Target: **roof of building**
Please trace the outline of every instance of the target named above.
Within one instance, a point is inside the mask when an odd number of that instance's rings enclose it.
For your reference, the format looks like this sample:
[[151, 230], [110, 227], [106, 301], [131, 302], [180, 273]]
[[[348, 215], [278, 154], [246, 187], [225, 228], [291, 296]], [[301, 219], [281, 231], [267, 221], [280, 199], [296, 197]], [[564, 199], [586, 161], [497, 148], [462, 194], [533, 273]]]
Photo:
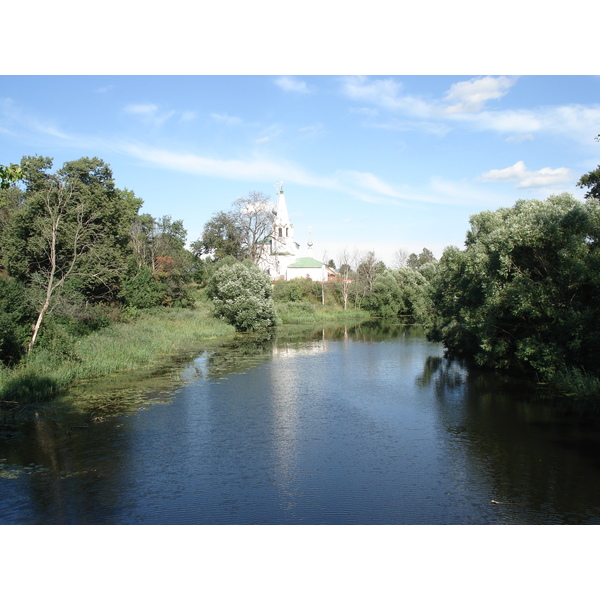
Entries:
[[323, 263], [315, 259], [308, 257], [300, 258], [288, 266], [288, 268], [321, 268], [323, 265]]

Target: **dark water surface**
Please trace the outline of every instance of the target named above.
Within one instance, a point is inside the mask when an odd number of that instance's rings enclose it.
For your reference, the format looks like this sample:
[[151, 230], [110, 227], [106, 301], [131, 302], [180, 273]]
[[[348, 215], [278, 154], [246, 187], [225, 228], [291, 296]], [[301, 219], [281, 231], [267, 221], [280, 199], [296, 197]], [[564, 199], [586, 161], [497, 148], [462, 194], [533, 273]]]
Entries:
[[[186, 363], [157, 379], [151, 389], [128, 388], [81, 399], [82, 412], [62, 415], [49, 409], [22, 435], [0, 440], [0, 524], [587, 524], [600, 522], [600, 426], [588, 418], [570, 416], [531, 400], [533, 392], [520, 383], [466, 368], [445, 358], [441, 345], [426, 342], [418, 326], [361, 326], [296, 333], [286, 330], [261, 341], [248, 336], [188, 359]], [[106, 413], [111, 404], [123, 407], [120, 415]]]

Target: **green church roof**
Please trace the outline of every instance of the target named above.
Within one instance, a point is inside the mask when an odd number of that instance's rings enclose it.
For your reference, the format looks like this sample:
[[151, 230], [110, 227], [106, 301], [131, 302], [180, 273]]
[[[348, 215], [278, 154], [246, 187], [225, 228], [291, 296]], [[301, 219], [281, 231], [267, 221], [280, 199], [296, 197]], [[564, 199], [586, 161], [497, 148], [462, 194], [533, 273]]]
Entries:
[[315, 259], [308, 257], [300, 258], [288, 266], [288, 268], [321, 268], [323, 265], [323, 263]]

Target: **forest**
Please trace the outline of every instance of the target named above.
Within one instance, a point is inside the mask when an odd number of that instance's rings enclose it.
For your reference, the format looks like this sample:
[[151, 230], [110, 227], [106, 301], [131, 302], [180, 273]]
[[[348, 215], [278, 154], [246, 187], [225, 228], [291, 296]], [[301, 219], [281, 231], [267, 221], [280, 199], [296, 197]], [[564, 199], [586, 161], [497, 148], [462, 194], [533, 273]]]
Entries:
[[[512, 207], [472, 215], [463, 248], [447, 247], [438, 261], [426, 247], [419, 255], [398, 251], [393, 265], [387, 266], [374, 253], [345, 252], [328, 264], [338, 275], [323, 283], [303, 279], [272, 282], [256, 265], [272, 226], [272, 211], [264, 209], [266, 197], [256, 191], [234, 202], [230, 211], [218, 211], [205, 225], [201, 238], [188, 244], [184, 223], [167, 215], [158, 218], [141, 212], [143, 202], [133, 191], [116, 187], [110, 166], [98, 158], [79, 158], [54, 171], [53, 158], [27, 155], [19, 163], [0, 168], [0, 378], [11, 380], [44, 354], [60, 361], [82, 362], [79, 340], [123, 323], [140, 323], [148, 313], [186, 311], [187, 319], [222, 322], [235, 331], [244, 332], [331, 314], [402, 320], [423, 325], [430, 340], [441, 342], [449, 353], [475, 362], [478, 366], [520, 374], [569, 393], [600, 395], [600, 342], [598, 293], [600, 289], [600, 168], [582, 176], [577, 186], [587, 189], [584, 202], [565, 192], [542, 200], [517, 200]], [[14, 392], [0, 389], [1, 400]]]

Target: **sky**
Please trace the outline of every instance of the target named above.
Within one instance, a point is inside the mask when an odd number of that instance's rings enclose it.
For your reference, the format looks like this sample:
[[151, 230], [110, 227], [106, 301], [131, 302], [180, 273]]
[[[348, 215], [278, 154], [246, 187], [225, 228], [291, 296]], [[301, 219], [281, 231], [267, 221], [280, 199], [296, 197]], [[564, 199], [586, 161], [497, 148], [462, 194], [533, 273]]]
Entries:
[[257, 190], [275, 199], [275, 184], [282, 182], [297, 241], [304, 245], [312, 237], [314, 258], [338, 259], [343, 251], [373, 252], [390, 267], [398, 251], [419, 253], [425, 246], [439, 258], [447, 245], [462, 247], [472, 214], [514, 204], [517, 199], [546, 199], [550, 194], [568, 192], [581, 199], [584, 191], [575, 186], [580, 176], [600, 164], [600, 144], [593, 139], [600, 133], [600, 76], [415, 75], [401, 76], [169, 75], [165, 76], [129, 75], [5, 75], [0, 77], [0, 164], [18, 163], [23, 155], [52, 156], [55, 168], [83, 156], [98, 156], [111, 166], [117, 187], [130, 189], [143, 200], [142, 212], [183, 220], [190, 243], [201, 237], [204, 225], [217, 211], [228, 210], [236, 199]]

